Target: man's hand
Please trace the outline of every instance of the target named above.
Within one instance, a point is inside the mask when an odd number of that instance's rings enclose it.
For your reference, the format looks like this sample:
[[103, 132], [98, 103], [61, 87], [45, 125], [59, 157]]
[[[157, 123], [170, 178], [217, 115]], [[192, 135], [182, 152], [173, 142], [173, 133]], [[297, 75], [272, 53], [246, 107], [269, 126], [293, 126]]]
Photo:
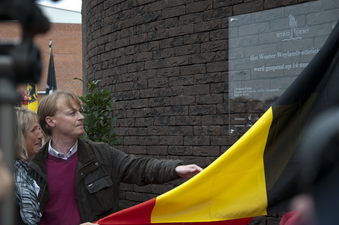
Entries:
[[194, 164], [190, 164], [192, 165], [185, 165], [177, 166], [175, 169], [176, 174], [182, 178], [191, 178], [203, 170], [202, 168]]

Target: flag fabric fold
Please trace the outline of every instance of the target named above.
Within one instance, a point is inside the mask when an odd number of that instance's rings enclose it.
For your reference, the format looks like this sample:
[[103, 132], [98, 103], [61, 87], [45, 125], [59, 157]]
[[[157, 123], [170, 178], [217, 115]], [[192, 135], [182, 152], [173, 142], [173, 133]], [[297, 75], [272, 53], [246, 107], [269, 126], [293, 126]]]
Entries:
[[52, 48], [52, 44], [51, 40], [49, 45], [50, 49], [50, 57], [48, 71], [46, 87], [46, 95], [48, 95], [52, 93], [53, 91], [57, 90], [56, 76], [55, 73], [54, 61]]
[[288, 211], [289, 200], [298, 193], [298, 174], [300, 167], [297, 155], [299, 143], [310, 121], [325, 109], [339, 105], [339, 26], [337, 25], [322, 48], [309, 64], [285, 92], [247, 132], [229, 149], [203, 171], [196, 176], [174, 189], [146, 202], [105, 217], [96, 223], [103, 225], [118, 224], [122, 225], [133, 224], [181, 224], [190, 223], [247, 224], [253, 217], [265, 215], [277, 212], [284, 212]]

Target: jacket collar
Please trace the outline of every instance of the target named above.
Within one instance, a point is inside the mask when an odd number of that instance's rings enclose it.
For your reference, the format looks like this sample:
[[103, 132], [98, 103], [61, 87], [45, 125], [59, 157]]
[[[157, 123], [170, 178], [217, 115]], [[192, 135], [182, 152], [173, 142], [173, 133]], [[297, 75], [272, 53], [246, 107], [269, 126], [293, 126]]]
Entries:
[[48, 153], [48, 149], [49, 141], [48, 141], [41, 147], [39, 151], [36, 155], [32, 157], [29, 163], [33, 168], [35, 168], [34, 165], [35, 164], [44, 171], [46, 172], [46, 162]]
[[85, 140], [85, 141], [78, 139], [78, 154], [79, 158], [78, 159], [78, 163], [77, 168], [78, 168], [91, 162], [94, 160], [98, 160], [97, 159], [87, 143], [90, 140]]
[[[89, 147], [87, 143], [80, 139], [78, 139], [78, 157], [79, 155], [78, 162], [78, 168], [89, 163], [90, 162], [96, 159], [96, 158], [92, 151]], [[49, 142], [47, 142], [39, 151], [35, 156], [34, 155], [30, 161], [30, 164], [35, 164], [39, 167], [44, 171], [45, 171], [47, 158], [48, 154], [48, 150]], [[87, 139], [86, 142], [90, 142]]]

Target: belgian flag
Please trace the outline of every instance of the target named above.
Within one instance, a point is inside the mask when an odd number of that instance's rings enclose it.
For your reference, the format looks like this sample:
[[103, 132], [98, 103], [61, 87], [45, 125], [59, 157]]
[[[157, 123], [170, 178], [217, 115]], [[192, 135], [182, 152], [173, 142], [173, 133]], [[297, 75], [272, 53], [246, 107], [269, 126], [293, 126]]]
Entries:
[[187, 223], [238, 224], [247, 224], [252, 217], [261, 216], [277, 212], [288, 211], [289, 200], [298, 193], [298, 174], [300, 170], [299, 143], [312, 119], [328, 108], [339, 105], [339, 26], [337, 25], [322, 48], [305, 69], [285, 92], [266, 112], [234, 145], [203, 171], [196, 176], [175, 189], [146, 202], [111, 215], [98, 221], [100, 225], [121, 224], [183, 224]]

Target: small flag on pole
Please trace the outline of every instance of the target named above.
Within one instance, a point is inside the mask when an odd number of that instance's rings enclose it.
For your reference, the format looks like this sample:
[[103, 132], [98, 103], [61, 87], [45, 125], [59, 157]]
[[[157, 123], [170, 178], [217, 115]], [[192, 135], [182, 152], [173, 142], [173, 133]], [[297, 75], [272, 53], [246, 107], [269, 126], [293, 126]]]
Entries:
[[52, 41], [51, 39], [49, 44], [50, 52], [50, 59], [49, 63], [48, 74], [46, 86], [46, 95], [48, 95], [52, 93], [53, 91], [57, 90], [57, 88], [55, 72], [54, 62], [52, 48]]

